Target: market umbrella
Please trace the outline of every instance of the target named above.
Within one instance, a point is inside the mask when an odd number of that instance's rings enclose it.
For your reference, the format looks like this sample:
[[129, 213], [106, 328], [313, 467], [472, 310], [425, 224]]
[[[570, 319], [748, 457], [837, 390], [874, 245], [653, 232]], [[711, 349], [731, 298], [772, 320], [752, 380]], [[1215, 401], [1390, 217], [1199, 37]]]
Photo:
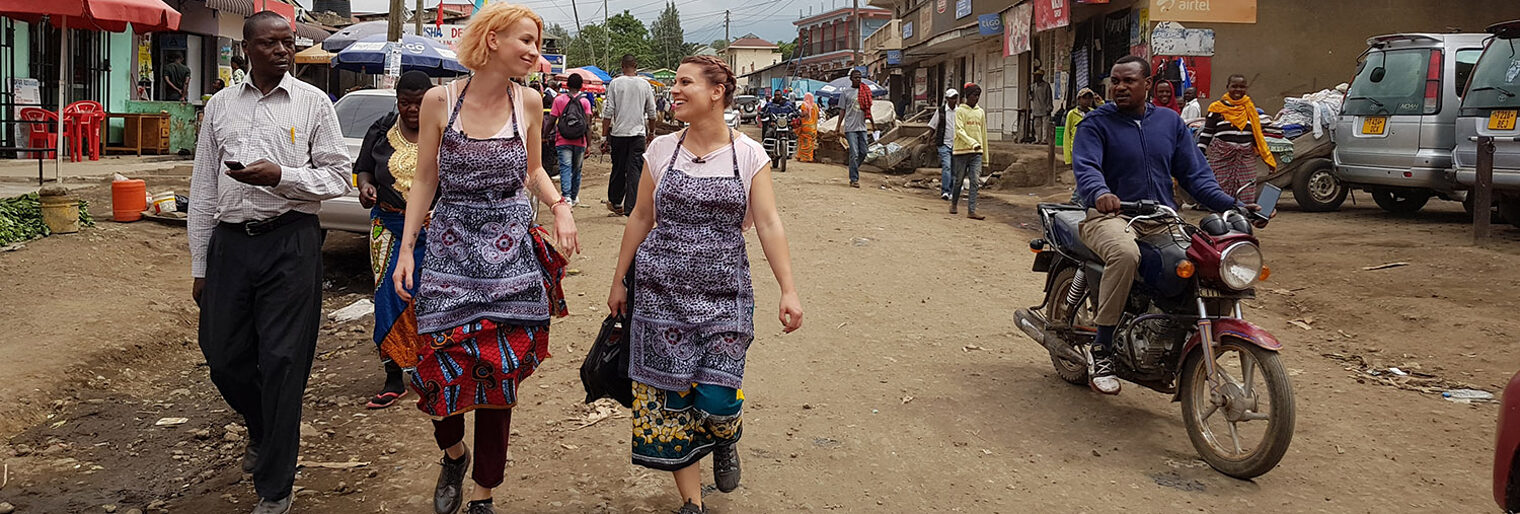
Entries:
[[573, 68], [558, 76], [557, 78], [566, 79], [571, 75], [581, 75], [585, 84], [598, 84], [610, 81], [610, 79], [604, 80], [591, 71], [584, 68]]
[[[436, 40], [422, 36], [404, 35], [401, 42], [401, 67], [403, 71], [420, 70], [433, 77], [450, 77], [469, 73], [469, 69], [458, 62], [455, 52]], [[387, 41], [385, 34], [370, 35], [348, 46], [333, 57], [332, 64], [333, 68], [378, 75], [385, 73], [385, 61], [388, 45], [395, 43]]]
[[[129, 25], [138, 33], [167, 30], [178, 30], [181, 14], [160, 0], [0, 0], [0, 16], [34, 22], [46, 18], [60, 29], [59, 70], [67, 70], [68, 48], [68, 32], [71, 25], [79, 29], [113, 32], [124, 32]], [[62, 151], [66, 139], [63, 114], [70, 73], [59, 73], [58, 144], [55, 152], [55, 181], [60, 180]]]
[[612, 80], [612, 76], [607, 72], [593, 65], [591, 66], [585, 66], [577, 69], [580, 69], [588, 71], [595, 75], [602, 82], [609, 82]]
[[676, 74], [674, 71], [664, 68], [653, 71], [651, 74], [654, 78], [663, 82], [673, 82]]
[[321, 44], [322, 49], [334, 53], [339, 52], [354, 43], [374, 35], [386, 35], [388, 30], [388, 21], [381, 20], [358, 23], [345, 27], [323, 40]]
[[296, 53], [294, 57], [297, 64], [329, 64], [335, 54], [322, 49], [321, 47], [313, 46]]
[[[815, 93], [815, 97], [837, 100], [842, 92], [852, 88], [850, 81], [848, 77], [844, 77], [830, 82], [817, 90]], [[885, 97], [888, 93], [887, 89], [872, 81], [867, 79], [862, 79], [863, 83], [870, 87], [872, 97]]]
[[552, 73], [552, 64], [545, 58], [541, 54], [538, 64], [535, 69], [536, 72], [545, 73]]

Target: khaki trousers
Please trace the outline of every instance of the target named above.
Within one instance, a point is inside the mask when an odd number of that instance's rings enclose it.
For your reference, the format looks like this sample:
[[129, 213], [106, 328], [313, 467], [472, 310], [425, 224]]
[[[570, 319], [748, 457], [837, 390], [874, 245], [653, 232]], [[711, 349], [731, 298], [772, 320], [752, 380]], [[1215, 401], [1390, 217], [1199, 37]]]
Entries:
[[1079, 236], [1084, 245], [1095, 252], [1104, 262], [1105, 266], [1098, 290], [1098, 310], [1096, 322], [1101, 326], [1117, 326], [1122, 315], [1137, 271], [1141, 256], [1136, 240], [1141, 237], [1168, 231], [1169, 227], [1165, 224], [1145, 221], [1135, 223], [1129, 232], [1125, 232], [1129, 220], [1116, 214], [1106, 215], [1089, 208], [1087, 217], [1079, 226]]

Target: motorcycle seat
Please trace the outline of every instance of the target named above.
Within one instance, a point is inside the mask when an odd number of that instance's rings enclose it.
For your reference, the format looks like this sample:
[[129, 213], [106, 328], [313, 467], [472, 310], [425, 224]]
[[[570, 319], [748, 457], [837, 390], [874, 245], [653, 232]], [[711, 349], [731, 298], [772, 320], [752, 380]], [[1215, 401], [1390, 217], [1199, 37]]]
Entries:
[[1079, 235], [1079, 224], [1087, 218], [1086, 210], [1077, 206], [1057, 204], [1046, 204], [1039, 207], [1045, 214], [1052, 228], [1053, 242], [1062, 252], [1082, 260], [1101, 263], [1102, 259], [1082, 242]]

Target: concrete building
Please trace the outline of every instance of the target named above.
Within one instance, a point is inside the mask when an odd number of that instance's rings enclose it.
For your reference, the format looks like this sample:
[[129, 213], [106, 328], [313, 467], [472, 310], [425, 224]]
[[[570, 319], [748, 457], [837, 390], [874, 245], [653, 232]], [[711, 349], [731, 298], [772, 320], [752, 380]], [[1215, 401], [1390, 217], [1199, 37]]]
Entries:
[[1270, 3], [1253, 0], [1212, 0], [1206, 3], [1165, 0], [1110, 0], [1101, 4], [1064, 0], [871, 0], [871, 5], [891, 9], [900, 27], [903, 54], [897, 65], [884, 64], [908, 77], [916, 106], [936, 104], [945, 89], [975, 82], [983, 87], [991, 137], [1016, 141], [1028, 137], [1028, 92], [1034, 70], [1042, 70], [1056, 93], [1057, 113], [1062, 112], [1075, 90], [1089, 86], [1107, 96], [1103, 81], [1112, 62], [1125, 55], [1139, 55], [1151, 61], [1165, 78], [1194, 85], [1212, 100], [1223, 93], [1227, 76], [1239, 72], [1252, 80], [1252, 96], [1258, 106], [1271, 112], [1281, 107], [1283, 97], [1301, 95], [1348, 81], [1354, 74], [1357, 60], [1370, 36], [1401, 32], [1481, 32], [1489, 23], [1520, 18], [1520, 3], [1513, 0], [1466, 0], [1460, 9], [1425, 0], [1280, 0]]
[[721, 57], [725, 59], [736, 75], [741, 76], [769, 67], [781, 62], [782, 58], [782, 53], [778, 45], [749, 34], [732, 42], [725, 48], [719, 52]]
[[857, 9], [847, 7], [804, 18], [793, 23], [798, 27], [797, 71], [800, 76], [818, 80], [830, 80], [842, 76], [852, 67], [864, 65], [863, 58], [857, 58], [856, 53], [864, 49], [865, 37], [888, 23], [894, 17], [891, 10], [874, 7], [864, 7]]

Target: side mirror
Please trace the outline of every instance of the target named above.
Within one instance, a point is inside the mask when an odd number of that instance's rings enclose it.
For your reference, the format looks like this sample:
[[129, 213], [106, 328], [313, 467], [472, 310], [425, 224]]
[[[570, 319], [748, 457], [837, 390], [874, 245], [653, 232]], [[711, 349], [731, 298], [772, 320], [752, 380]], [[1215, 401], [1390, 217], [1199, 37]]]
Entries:
[[1386, 68], [1381, 66], [1374, 68], [1370, 75], [1370, 80], [1374, 83], [1379, 83], [1385, 78], [1386, 74]]

